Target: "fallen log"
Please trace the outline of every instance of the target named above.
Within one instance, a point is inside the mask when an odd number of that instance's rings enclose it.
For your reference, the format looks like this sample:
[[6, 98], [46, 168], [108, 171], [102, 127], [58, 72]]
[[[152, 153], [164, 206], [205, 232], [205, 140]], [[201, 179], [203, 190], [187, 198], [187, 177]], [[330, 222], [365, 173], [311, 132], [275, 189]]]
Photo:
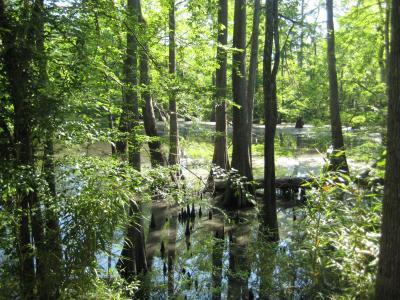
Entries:
[[[303, 184], [310, 183], [314, 181], [314, 179], [309, 177], [279, 177], [275, 179], [275, 184], [277, 189], [290, 189], [295, 190], [300, 188]], [[221, 191], [225, 190], [227, 181], [224, 177], [224, 179], [215, 179], [214, 182], [214, 187], [216, 191]], [[262, 179], [256, 179], [255, 182], [255, 188], [257, 189], [263, 187], [263, 184], [264, 180]]]
[[[300, 188], [303, 184], [310, 183], [314, 181], [314, 179], [309, 177], [279, 177], [275, 179], [275, 187], [281, 189], [291, 189], [295, 190]], [[264, 180], [262, 179], [258, 179], [260, 180], [256, 180], [256, 188], [263, 187]]]

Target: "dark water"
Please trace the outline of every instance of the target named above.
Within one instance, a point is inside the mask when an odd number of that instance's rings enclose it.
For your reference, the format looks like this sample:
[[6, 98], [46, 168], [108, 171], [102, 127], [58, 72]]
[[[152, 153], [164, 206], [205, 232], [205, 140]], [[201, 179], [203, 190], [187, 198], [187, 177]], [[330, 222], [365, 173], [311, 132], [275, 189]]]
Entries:
[[[259, 230], [258, 207], [238, 212], [223, 211], [213, 207], [216, 203], [208, 199], [201, 199], [194, 194], [187, 200], [190, 206], [195, 203], [196, 218], [182, 221], [178, 218], [181, 208], [186, 208], [185, 203], [181, 206], [158, 201], [148, 204], [144, 212], [147, 217], [145, 222], [147, 257], [151, 270], [147, 277], [150, 299], [249, 299], [253, 295], [257, 297], [265, 270], [269, 270], [272, 282], [280, 271], [277, 266], [265, 264], [260, 258]], [[303, 129], [295, 129], [291, 126], [278, 126], [276, 139], [277, 159], [276, 170], [277, 176], [301, 176], [319, 173], [324, 163], [324, 153], [329, 146], [330, 134], [328, 127], [320, 128], [307, 127]], [[279, 248], [284, 249], [293, 232], [295, 208], [278, 207], [278, 213], [280, 236]], [[198, 124], [187, 123], [179, 128], [182, 138], [198, 141], [212, 142], [209, 132], [214, 126], [206, 123]], [[366, 142], [381, 143], [381, 135], [365, 131], [354, 132], [344, 129], [347, 148], [357, 147]], [[102, 255], [97, 256], [102, 267], [106, 273], [109, 267], [114, 267], [121, 249], [122, 235], [120, 235], [120, 243], [116, 243], [112, 250], [113, 256], [109, 257]], [[262, 177], [263, 157], [255, 153], [253, 160], [255, 177]], [[253, 142], [256, 146], [263, 143], [263, 128], [257, 125], [254, 129]], [[307, 283], [299, 279], [288, 279], [286, 285], [296, 290]], [[199, 168], [191, 170], [202, 176], [207, 177], [209, 167], [203, 169]], [[148, 219], [151, 214], [155, 215], [156, 227], [150, 228]], [[199, 180], [184, 170], [187, 180]], [[350, 159], [350, 166], [359, 169], [360, 165]], [[292, 293], [291, 299], [301, 299], [301, 294]], [[185, 234], [186, 227], [190, 227], [190, 236]], [[200, 206], [202, 210], [202, 217], [198, 216]], [[210, 209], [212, 213], [212, 219], [208, 218]], [[161, 251], [162, 242], [166, 252]], [[295, 274], [302, 271], [295, 269]]]
[[[196, 214], [195, 218], [189, 220], [190, 236], [185, 234], [188, 221], [179, 220], [178, 216], [185, 203], [181, 206], [163, 201], [157, 201], [145, 204], [144, 213], [146, 217], [144, 224], [146, 240], [147, 259], [151, 267], [147, 280], [150, 299], [248, 299], [252, 293], [256, 298], [266, 271], [271, 277], [269, 284], [274, 285], [281, 272], [278, 265], [262, 259], [264, 245], [259, 243], [259, 207], [251, 208], [239, 212], [219, 210], [216, 202], [205, 197], [199, 198], [196, 187], [201, 187], [201, 182], [192, 172], [205, 179], [209, 171], [209, 165], [193, 166], [196, 161], [183, 153], [182, 159], [191, 171], [183, 170], [187, 179], [187, 185], [193, 187], [192, 193], [186, 199], [190, 206], [194, 203]], [[309, 127], [294, 130], [293, 125], [279, 125], [277, 131], [275, 144], [276, 148], [276, 176], [300, 176], [319, 173], [324, 163], [325, 153], [330, 143], [330, 133], [328, 127], [319, 128]], [[279, 232], [281, 240], [279, 246], [290, 258], [290, 252], [286, 247], [292, 237], [295, 223], [293, 216], [296, 208], [278, 207]], [[345, 143], [348, 150], [362, 148], [365, 143], [381, 146], [382, 142], [382, 134], [369, 130], [352, 131], [345, 128]], [[184, 139], [195, 142], [206, 142], [212, 145], [213, 124], [204, 123], [200, 124], [186, 123], [180, 125], [180, 134]], [[104, 277], [113, 272], [123, 244], [123, 231], [116, 232], [110, 255], [100, 252], [96, 256]], [[278, 285], [300, 290], [307, 282], [299, 276], [295, 278], [284, 278]], [[380, 152], [377, 146], [374, 153], [370, 153], [371, 161], [361, 164], [352, 156], [348, 155], [351, 169], [359, 170], [371, 164]], [[255, 177], [262, 177], [263, 158], [259, 151], [254, 151], [253, 162]], [[109, 154], [111, 148], [106, 143], [89, 147], [83, 151], [93, 154]], [[254, 126], [253, 140], [254, 146], [261, 146], [263, 142], [263, 126]], [[155, 216], [156, 228], [150, 228], [149, 220], [152, 212]], [[301, 295], [293, 292], [291, 299], [300, 299]], [[5, 256], [0, 248], [0, 264]], [[165, 250], [163, 255], [160, 250], [163, 242]], [[301, 269], [296, 269], [294, 273], [301, 274]], [[210, 209], [212, 213], [212, 219], [208, 219]], [[201, 206], [203, 216], [198, 215]], [[79, 190], [79, 182], [75, 183]]]
[[[212, 220], [209, 219], [207, 214], [201, 218], [197, 217], [189, 222], [193, 228], [189, 237], [185, 235], [186, 222], [177, 222], [176, 233], [165, 228], [153, 233], [159, 236], [169, 236], [176, 234], [173, 254], [175, 257], [173, 270], [168, 267], [168, 257], [161, 258], [160, 251], [155, 252], [152, 261], [152, 271], [150, 275], [152, 283], [151, 295], [153, 299], [164, 299], [168, 296], [175, 295], [185, 296], [189, 299], [207, 299], [218, 298], [217, 294], [223, 299], [248, 299], [250, 293], [257, 295], [260, 285], [260, 272], [263, 267], [259, 262], [257, 256], [258, 222], [254, 209], [248, 209], [239, 213], [239, 222], [234, 215], [230, 220], [221, 213], [214, 212]], [[288, 220], [292, 218], [291, 211], [282, 209], [279, 213], [280, 232], [282, 239], [281, 246], [285, 246], [285, 240], [292, 225]], [[172, 225], [166, 222], [165, 227]], [[166, 271], [163, 264], [167, 266]], [[215, 237], [218, 231], [219, 236]]]

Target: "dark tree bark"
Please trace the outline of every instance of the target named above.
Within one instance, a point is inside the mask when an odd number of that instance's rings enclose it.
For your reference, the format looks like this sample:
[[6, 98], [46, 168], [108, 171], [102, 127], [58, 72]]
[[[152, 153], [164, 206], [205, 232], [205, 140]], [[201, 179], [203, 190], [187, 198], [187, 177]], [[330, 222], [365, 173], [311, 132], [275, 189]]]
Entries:
[[139, 110], [138, 99], [139, 97], [137, 88], [138, 84], [138, 46], [135, 34], [137, 30], [139, 5], [138, 0], [127, 0], [127, 8], [126, 8], [128, 20], [127, 33], [127, 43], [126, 56], [123, 69], [124, 77], [123, 106], [119, 127], [121, 132], [126, 135], [122, 140], [117, 142], [117, 151], [120, 153], [124, 153], [128, 152], [129, 162], [135, 169], [140, 170], [140, 146], [137, 140], [135, 132], [139, 122]]
[[380, 47], [378, 53], [378, 60], [380, 71], [381, 82], [386, 84], [386, 88], [388, 88], [388, 74], [390, 39], [389, 37], [390, 33], [390, 11], [391, 11], [390, 7], [391, 5], [389, 0], [382, 1], [385, 3], [385, 7], [383, 7], [382, 2], [378, 0], [378, 4], [380, 13], [385, 16], [384, 20], [384, 24], [383, 28], [379, 26], [378, 29], [382, 37], [383, 43]]
[[[135, 138], [136, 134], [132, 134], [132, 126], [136, 126], [139, 120], [138, 103], [138, 95], [136, 90], [138, 82], [137, 73], [137, 55], [138, 47], [134, 29], [138, 24], [140, 12], [140, 0], [128, 0], [127, 7], [127, 13], [130, 19], [127, 37], [127, 56], [124, 67], [126, 82], [128, 87], [125, 93], [124, 106], [127, 118], [127, 132], [133, 135], [132, 145], [129, 150], [129, 161], [136, 170], [140, 171], [140, 159], [139, 146]], [[121, 257], [118, 262], [118, 267], [123, 277], [130, 281], [136, 276], [147, 272], [147, 265], [144, 235], [141, 206], [132, 200], [129, 212], [130, 220], [127, 230], [123, 250], [122, 248]]]
[[[179, 136], [177, 118], [177, 114], [176, 91], [171, 87], [169, 95], [169, 102], [170, 124], [170, 142], [169, 163], [172, 165], [176, 165], [180, 163], [179, 150]], [[175, 31], [175, 0], [169, 0], [169, 72], [170, 76], [174, 79], [176, 72], [176, 54]]]
[[[387, 78], [386, 73], [387, 75], [386, 64], [386, 60], [384, 55], [385, 53], [385, 43], [381, 44], [378, 51], [378, 62], [380, 70], [380, 74], [381, 82], [383, 83], [387, 83]], [[378, 29], [377, 29], [381, 36], [383, 41], [385, 42], [385, 36], [386, 38], [385, 29], [381, 29], [383, 28], [379, 26]], [[382, 5], [380, 1], [378, 1], [378, 2], [380, 13], [383, 13], [383, 9]]]
[[142, 110], [146, 135], [153, 139], [148, 143], [150, 154], [151, 163], [153, 167], [158, 166], [163, 166], [167, 165], [167, 161], [162, 151], [162, 145], [160, 140], [158, 140], [159, 137], [156, 126], [156, 120], [154, 111], [152, 98], [149, 89], [148, 91], [149, 81], [149, 67], [147, 54], [142, 53], [140, 65], [141, 69], [141, 83], [144, 89], [142, 92], [142, 98], [144, 102], [144, 107], [143, 105]]
[[253, 27], [252, 31], [251, 46], [251, 52], [249, 70], [249, 76], [247, 90], [247, 99], [249, 107], [248, 110], [248, 121], [249, 129], [248, 127], [249, 137], [249, 145], [250, 159], [250, 163], [252, 166], [251, 153], [252, 135], [253, 115], [254, 107], [257, 73], [258, 67], [259, 33], [260, 13], [261, 9], [260, 0], [255, 0], [254, 5]]
[[[156, 126], [156, 121], [151, 94], [149, 88], [150, 83], [149, 68], [149, 62], [147, 42], [142, 43], [142, 49], [140, 49], [140, 82], [142, 90], [141, 94], [143, 102], [142, 111], [146, 135], [153, 139], [148, 143], [150, 154], [151, 163], [153, 167], [158, 166], [164, 166], [168, 163], [162, 152], [160, 140], [156, 139], [159, 137]], [[142, 26], [142, 30], [146, 30], [147, 25], [140, 8], [139, 9], [139, 22]]]
[[[49, 298], [57, 298], [59, 294], [59, 289], [62, 279], [62, 257], [61, 236], [61, 232], [59, 222], [59, 218], [56, 212], [54, 212], [51, 208], [47, 208], [45, 213], [46, 223], [46, 247], [48, 252], [47, 257], [48, 271], [54, 276], [48, 282]], [[56, 194], [56, 187], [54, 157], [54, 147], [52, 139], [52, 135], [46, 138], [44, 149], [44, 154], [43, 169], [50, 192], [53, 201], [57, 201]]]
[[326, 0], [327, 18], [327, 54], [329, 78], [330, 111], [331, 128], [333, 152], [330, 156], [331, 168], [336, 171], [342, 171], [348, 173], [349, 171], [346, 158], [342, 130], [342, 126], [340, 116], [339, 94], [338, 90], [337, 73], [336, 68], [335, 45], [334, 27], [333, 18], [333, 0]]
[[296, 121], [295, 126], [296, 129], [300, 129], [304, 127], [304, 122], [302, 117], [298, 117]]
[[233, 102], [241, 107], [233, 106], [233, 138], [232, 145], [233, 149], [232, 156], [232, 168], [238, 170], [240, 175], [247, 177], [248, 180], [252, 180], [253, 178], [250, 162], [248, 126], [248, 110], [249, 106], [246, 97], [246, 13], [246, 0], [235, 0], [234, 20], [233, 47], [236, 49], [232, 56], [232, 76]]
[[[36, 64], [39, 68], [39, 76], [36, 76], [33, 70], [30, 70], [29, 81], [26, 83], [27, 93], [29, 89], [35, 94], [35, 98], [26, 93], [26, 100], [30, 105], [23, 108], [26, 112], [25, 118], [27, 122], [25, 125], [30, 127], [28, 130], [28, 138], [30, 143], [27, 147], [31, 148], [30, 153], [31, 157], [29, 162], [30, 172], [26, 179], [29, 183], [32, 189], [29, 201], [29, 205], [31, 229], [33, 241], [36, 249], [35, 257], [36, 271], [36, 284], [37, 294], [39, 298], [44, 299], [48, 298], [47, 276], [48, 272], [46, 261], [46, 254], [47, 250], [45, 245], [44, 230], [44, 225], [42, 207], [37, 191], [38, 189], [37, 183], [33, 180], [31, 182], [31, 177], [35, 172], [35, 150], [33, 138], [33, 130], [35, 122], [38, 117], [38, 112], [33, 109], [31, 105], [43, 96], [40, 90], [44, 85], [47, 73], [41, 72], [46, 65], [46, 60], [44, 50], [44, 35], [43, 31], [44, 21], [44, 5], [42, 0], [37, 0], [33, 3], [32, 12], [26, 39], [27, 46], [30, 52], [29, 56], [32, 64]], [[24, 68], [30, 68], [27, 64]]]
[[[58, 216], [52, 209], [45, 206], [45, 233], [42, 249], [42, 259], [44, 267], [41, 286], [38, 287], [39, 295], [39, 299], [57, 298], [59, 294], [59, 289], [62, 279], [62, 272], [61, 268], [62, 258], [62, 253], [59, 220]], [[48, 83], [47, 64], [47, 57], [45, 52], [44, 41], [45, 8], [43, 0], [36, 0], [34, 9], [36, 29], [35, 34], [36, 49], [39, 73], [38, 88], [38, 97], [41, 107], [47, 107], [43, 118], [47, 120], [54, 120], [55, 107], [49, 103], [55, 102], [42, 92], [46, 89]], [[43, 170], [52, 201], [57, 201], [56, 194], [55, 167], [54, 164], [54, 151], [53, 138], [54, 124], [50, 121], [46, 130], [44, 142]], [[39, 239], [41, 237], [39, 232]]]
[[[112, 130], [114, 129], [114, 115], [110, 112], [108, 116], [109, 125], [109, 129]], [[113, 140], [110, 145], [111, 147], [111, 154], [113, 155], [117, 154], [117, 149], [116, 145]]]
[[[271, 235], [271, 240], [278, 240], [279, 238], [276, 208], [275, 173], [274, 150], [274, 143], [277, 121], [277, 105], [276, 76], [279, 68], [280, 54], [278, 19], [278, 0], [266, 0], [266, 24], [264, 54], [264, 59], [263, 63], [264, 67], [263, 74], [264, 96], [265, 124], [264, 175], [264, 216], [263, 220], [265, 228]], [[272, 63], [273, 47], [275, 48], [274, 59]]]
[[219, 65], [216, 71], [216, 90], [215, 94], [216, 106], [215, 113], [216, 111], [216, 135], [214, 143], [214, 149], [213, 164], [214, 164], [223, 169], [229, 169], [229, 165], [227, 145], [227, 131], [226, 108], [225, 97], [226, 99], [227, 77], [226, 73], [227, 71], [227, 53], [225, 48], [227, 44], [228, 14], [228, 0], [219, 0], [218, 21], [218, 39], [217, 58], [217, 62]]
[[[32, 105], [33, 99], [32, 94], [36, 92], [31, 83], [37, 80], [33, 75], [32, 66], [34, 59], [33, 47], [35, 40], [35, 30], [38, 6], [38, 1], [31, 7], [27, 6], [22, 9], [31, 10], [26, 14], [32, 17], [20, 24], [12, 22], [13, 16], [7, 11], [3, 0], [0, 0], [0, 27], [4, 30], [0, 31], [3, 48], [3, 62], [7, 86], [13, 107], [14, 137], [15, 169], [23, 170], [23, 180], [31, 189], [17, 189], [17, 205], [20, 209], [19, 218], [17, 250], [19, 258], [19, 269], [21, 292], [21, 299], [30, 299], [36, 296], [42, 296], [41, 292], [36, 293], [36, 276], [39, 281], [39, 289], [43, 281], [44, 272], [43, 263], [43, 223], [40, 205], [38, 201], [36, 183], [31, 179], [35, 170], [34, 148], [32, 139], [33, 117]], [[35, 257], [33, 242], [37, 248], [37, 256]]]
[[303, 0], [301, 2], [301, 18], [300, 31], [301, 29], [300, 36], [300, 50], [298, 58], [299, 67], [301, 68], [303, 67], [304, 53], [303, 54], [304, 46], [304, 22], [305, 14], [304, 16], [305, 1]]
[[389, 55], [390, 49], [390, 26], [391, 18], [390, 20], [391, 10], [391, 2], [390, 0], [386, 0], [385, 17], [385, 27], [384, 31], [385, 39], [385, 76], [387, 87], [388, 85], [388, 75], [389, 61], [390, 53]]
[[400, 291], [399, 287], [400, 277], [400, 214], [400, 120], [400, 17], [400, 0], [392, 0], [392, 6], [391, 23], [392, 25], [390, 57], [388, 87], [389, 94], [388, 117], [387, 142], [387, 153], [385, 183], [383, 205], [382, 236], [380, 246], [379, 266], [376, 284], [376, 292], [375, 299], [400, 299]]

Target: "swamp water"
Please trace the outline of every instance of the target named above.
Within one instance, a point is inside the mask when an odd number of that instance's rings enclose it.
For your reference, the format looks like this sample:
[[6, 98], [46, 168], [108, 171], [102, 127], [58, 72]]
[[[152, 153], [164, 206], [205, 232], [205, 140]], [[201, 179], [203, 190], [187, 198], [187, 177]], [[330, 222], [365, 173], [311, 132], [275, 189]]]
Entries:
[[[270, 278], [268, 285], [274, 285], [281, 271], [272, 261], [274, 254], [270, 253], [271, 261], [265, 261], [265, 244], [259, 243], [258, 229], [260, 224], [258, 220], [259, 208], [251, 208], [237, 212], [218, 209], [216, 201], [201, 199], [196, 194], [187, 197], [189, 207], [184, 203], [180, 206], [166, 203], [162, 201], [155, 201], [144, 208], [146, 218], [144, 224], [146, 240], [147, 259], [151, 269], [147, 276], [148, 295], [153, 299], [252, 299], [256, 299], [261, 285], [261, 278]], [[329, 146], [330, 134], [328, 127], [320, 128], [306, 127], [302, 129], [294, 129], [292, 125], [278, 125], [276, 137], [276, 176], [295, 176], [318, 175], [325, 162], [324, 153]], [[287, 257], [291, 255], [287, 245], [295, 229], [295, 208], [278, 207], [278, 215], [280, 242], [276, 251], [284, 252]], [[196, 181], [206, 180], [210, 167], [208, 158], [193, 158], [186, 154], [188, 149], [183, 148], [181, 160], [184, 167], [183, 172], [188, 183]], [[180, 124], [180, 134], [183, 139], [194, 143], [201, 142], [212, 147], [212, 138], [206, 133], [213, 130], [213, 124], [209, 123], [194, 124], [190, 122]], [[350, 153], [367, 142], [377, 145], [375, 154], [370, 155], [375, 158], [380, 154], [381, 135], [362, 130], [354, 132], [345, 129], [345, 143]], [[291, 299], [302, 299], [301, 288], [308, 283], [301, 275], [301, 269], [295, 268], [289, 278], [280, 278], [279, 286], [286, 286]], [[262, 178], [263, 162], [262, 151], [256, 150], [263, 142], [263, 126], [255, 126], [253, 138], [253, 166], [255, 178]], [[98, 255], [99, 263], [105, 273], [117, 263], [124, 237], [120, 234], [120, 243], [114, 244], [111, 257]], [[357, 172], [373, 163], [360, 163], [348, 154], [350, 169]], [[181, 212], [189, 209], [192, 216], [183, 218]], [[150, 215], [154, 214], [155, 226], [150, 226]], [[89, 154], [94, 154], [100, 150], [95, 147], [89, 150]], [[163, 133], [163, 126], [158, 129]], [[200, 207], [203, 212], [199, 216]]]

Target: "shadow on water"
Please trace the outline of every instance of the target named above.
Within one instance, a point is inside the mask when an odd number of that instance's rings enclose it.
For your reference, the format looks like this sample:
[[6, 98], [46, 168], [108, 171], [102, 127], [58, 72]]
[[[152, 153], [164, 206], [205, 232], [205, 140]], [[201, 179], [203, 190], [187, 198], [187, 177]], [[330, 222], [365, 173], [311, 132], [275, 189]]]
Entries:
[[[303, 277], [301, 268], [290, 265], [291, 275], [280, 279], [281, 272], [276, 261], [276, 253], [280, 251], [290, 258], [291, 253], [287, 245], [296, 220], [300, 217], [296, 215], [296, 207], [279, 207], [278, 218], [281, 241], [275, 248], [266, 248], [260, 243], [258, 215], [257, 209], [253, 208], [236, 212], [214, 209], [209, 215], [209, 208], [204, 207], [200, 215], [200, 206], [190, 207], [180, 207], [169, 204], [159, 199], [153, 199], [145, 214], [149, 221], [145, 222], [147, 261], [150, 267], [146, 282], [148, 299], [256, 299], [269, 297], [259, 293], [277, 286], [286, 286], [286, 293], [279, 299], [303, 299], [297, 291], [307, 284]], [[323, 156], [318, 151], [323, 152], [329, 147], [330, 135], [328, 127], [318, 129], [310, 127], [302, 129], [280, 126], [277, 131], [276, 148], [278, 153], [276, 166], [277, 176], [301, 176], [318, 173], [324, 162]], [[110, 276], [109, 270], [114, 269], [121, 251], [124, 237], [122, 231], [116, 231], [114, 235], [114, 242], [107, 253], [100, 253], [96, 255], [99, 265], [104, 271], [105, 276]], [[381, 145], [382, 137], [379, 133], [371, 133], [364, 131], [346, 131], [345, 137], [348, 150], [361, 145], [366, 141]], [[189, 125], [180, 127], [182, 137], [188, 140], [206, 142], [212, 147], [212, 137], [208, 134], [198, 134], [214, 128], [212, 124], [197, 126]], [[255, 148], [253, 162], [256, 177], [262, 177], [263, 161], [261, 147], [263, 140], [263, 126], [255, 126], [253, 139]], [[108, 155], [110, 151], [109, 143], [90, 145], [85, 151], [89, 155]], [[0, 248], [0, 264], [4, 253]], [[208, 167], [202, 171], [207, 175], [209, 171]], [[69, 180], [75, 184], [79, 190], [79, 183]], [[60, 220], [61, 227], [67, 220]], [[185, 178], [190, 178], [190, 174], [185, 174]]]
[[[150, 299], [258, 299], [260, 290], [261, 278], [272, 278], [274, 272], [278, 272], [273, 264], [273, 250], [265, 254], [262, 248], [257, 246], [259, 235], [258, 230], [259, 226], [257, 209], [251, 208], [238, 212], [213, 209], [212, 217], [205, 211], [199, 217], [199, 206], [194, 206], [195, 216], [193, 218], [193, 208], [186, 208], [168, 207], [160, 202], [154, 202], [152, 210], [155, 215], [155, 219], [160, 221], [156, 228], [150, 228], [147, 241], [148, 257], [151, 264], [151, 270], [148, 276], [150, 283]], [[278, 247], [285, 248], [285, 240], [292, 229], [293, 220], [293, 208], [279, 208], [279, 214], [280, 232], [282, 240]], [[270, 276], [265, 276], [266, 271], [270, 272]], [[180, 213], [183, 209], [185, 216]], [[166, 220], [165, 215], [171, 216]]]
[[[149, 220], [145, 226], [147, 259], [150, 269], [147, 276], [148, 298], [156, 299], [268, 299], [268, 295], [259, 293], [273, 290], [274, 286], [287, 287], [279, 299], [303, 299], [298, 292], [307, 283], [301, 275], [302, 271], [298, 266], [289, 266], [284, 278], [277, 262], [277, 253], [283, 254], [289, 258], [292, 255], [288, 246], [296, 219], [303, 217], [296, 215], [296, 207], [288, 204], [284, 197], [297, 198], [302, 195], [288, 195], [277, 193], [282, 201], [278, 201], [278, 218], [281, 241], [272, 248], [265, 248], [261, 241], [257, 208], [250, 208], [239, 212], [203, 207], [201, 214], [200, 207], [190, 204], [182, 206], [171, 205], [155, 198], [145, 212]], [[311, 127], [296, 129], [290, 126], [279, 126], [277, 132], [276, 147], [277, 155], [276, 176], [305, 176], [310, 174], [318, 174], [324, 163], [323, 154], [329, 146], [330, 134], [328, 126], [318, 129]], [[214, 129], [212, 124], [203, 124], [197, 127], [191, 124], [180, 127], [182, 137], [195, 142], [206, 142], [212, 145], [212, 137], [201, 132]], [[256, 178], [262, 176], [263, 162], [263, 126], [254, 126], [254, 138], [253, 165]], [[347, 145], [355, 147], [367, 140], [378, 142], [382, 137], [378, 134], [346, 132]], [[118, 245], [114, 245], [111, 251], [113, 255], [106, 261], [100, 259], [100, 264], [104, 269], [115, 266]], [[207, 177], [209, 165], [202, 170]], [[185, 174], [186, 179], [190, 180], [190, 174]], [[217, 203], [208, 203], [212, 206]]]

